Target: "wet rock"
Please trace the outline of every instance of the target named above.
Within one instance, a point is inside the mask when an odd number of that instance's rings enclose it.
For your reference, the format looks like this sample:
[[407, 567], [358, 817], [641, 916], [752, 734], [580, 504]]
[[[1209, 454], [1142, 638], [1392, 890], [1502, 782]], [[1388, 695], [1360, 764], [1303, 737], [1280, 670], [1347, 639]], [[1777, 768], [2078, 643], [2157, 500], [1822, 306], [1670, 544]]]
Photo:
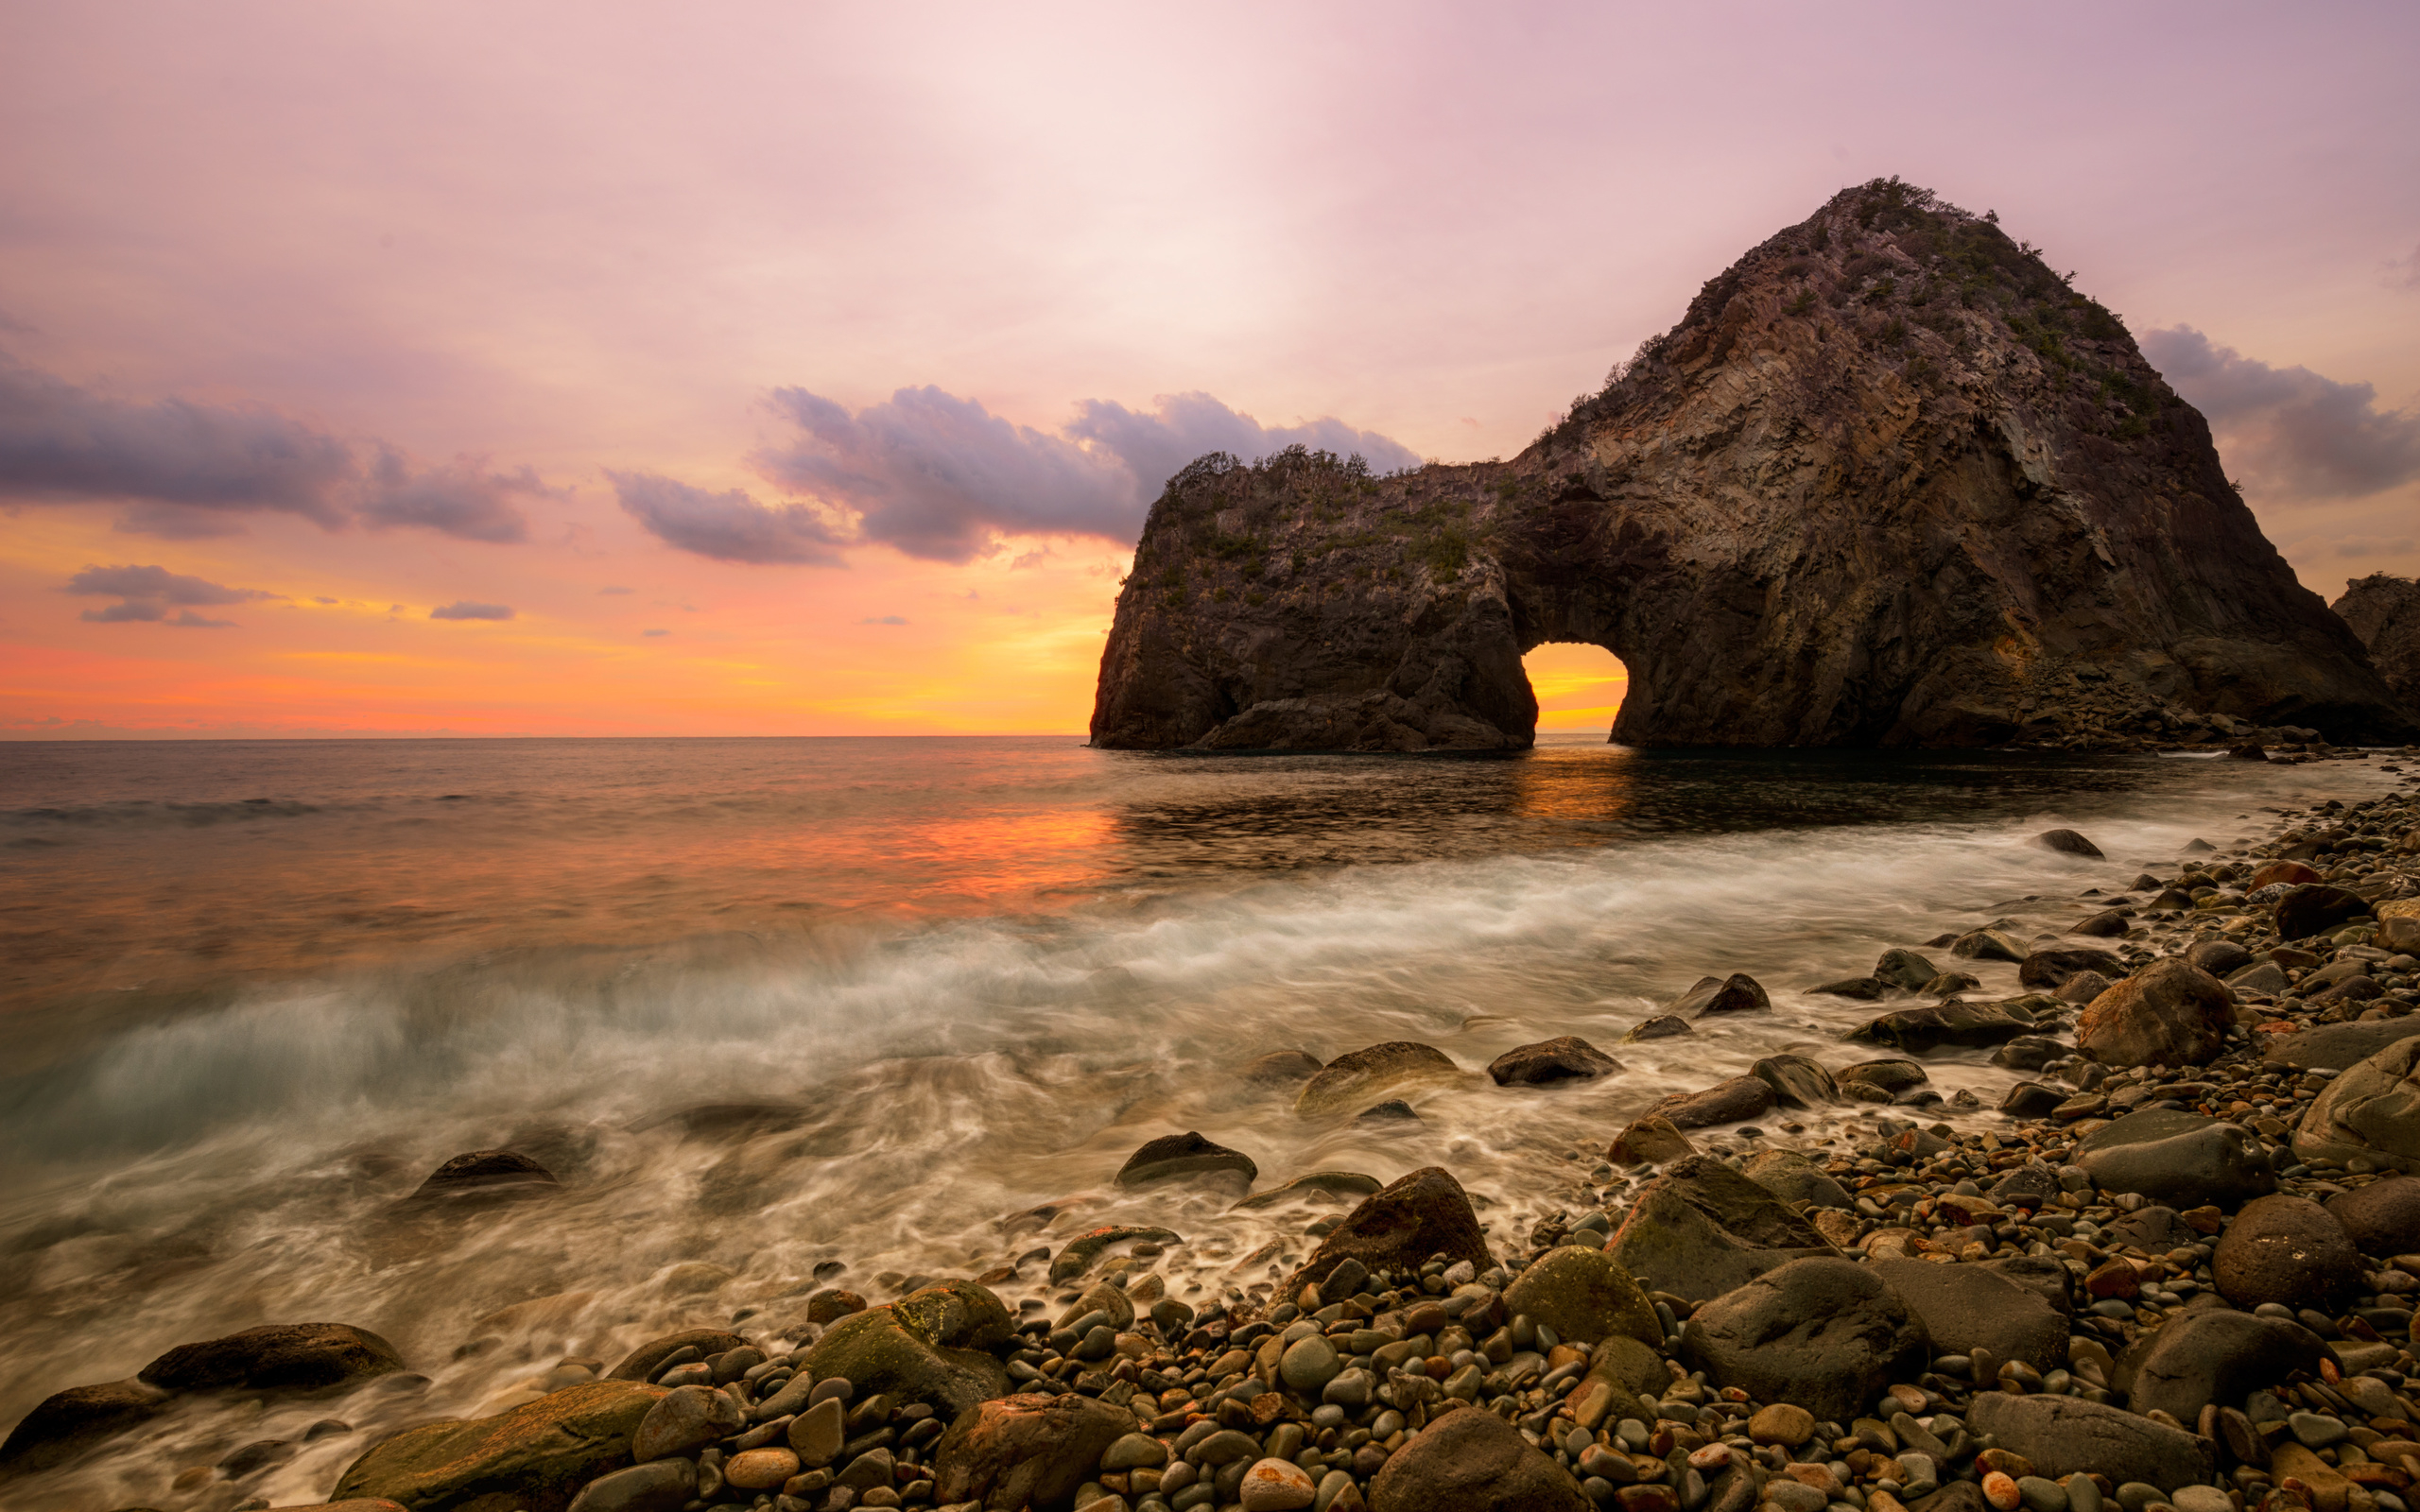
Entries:
[[2073, 947], [2031, 952], [2020, 964], [2019, 985], [2040, 991], [2053, 991], [2074, 975], [2089, 970], [2114, 981], [2127, 974], [2124, 960], [2111, 952], [2092, 948]]
[[2329, 1196], [2324, 1205], [2354, 1246], [2364, 1254], [2381, 1257], [2420, 1252], [2420, 1179], [2395, 1174], [2349, 1192]]
[[534, 1159], [512, 1150], [498, 1149], [471, 1152], [452, 1158], [432, 1173], [413, 1194], [417, 1200], [482, 1189], [502, 1188], [551, 1188], [558, 1185], [556, 1177]]
[[1284, 1385], [1299, 1393], [1315, 1398], [1346, 1368], [1335, 1346], [1323, 1335], [1313, 1335], [1296, 1341], [1286, 1349], [1280, 1358], [1279, 1376]]
[[732, 1396], [704, 1383], [677, 1386], [650, 1408], [632, 1437], [631, 1458], [642, 1463], [677, 1455], [687, 1455], [745, 1430], [748, 1416]]
[[801, 1471], [802, 1462], [798, 1455], [785, 1447], [760, 1447], [740, 1452], [724, 1463], [723, 1475], [728, 1486], [745, 1491], [767, 1492], [774, 1489]]
[[696, 1463], [684, 1458], [675, 1458], [614, 1471], [590, 1482], [571, 1503], [569, 1512], [675, 1512], [696, 1498], [698, 1479]]
[[684, 1349], [696, 1349], [698, 1359], [708, 1358], [747, 1345], [749, 1341], [741, 1335], [722, 1330], [691, 1330], [655, 1339], [630, 1352], [606, 1378], [623, 1381], [650, 1381], [671, 1357]]
[[2256, 891], [2267, 886], [2282, 885], [2289, 887], [2323, 882], [2322, 874], [2304, 863], [2289, 860], [2278, 860], [2257, 868], [2244, 884], [2248, 891]]
[[1144, 1242], [1161, 1244], [1182, 1243], [1180, 1236], [1168, 1229], [1158, 1227], [1112, 1225], [1087, 1230], [1069, 1240], [1051, 1260], [1049, 1275], [1053, 1285], [1068, 1282], [1083, 1275], [1112, 1246], [1124, 1243]]
[[1961, 958], [2022, 962], [2028, 954], [2026, 947], [2009, 935], [1996, 929], [1985, 928], [1968, 932], [1956, 937], [1949, 946], [1952, 954]]
[[1916, 1316], [1871, 1268], [1841, 1258], [1806, 1258], [1781, 1265], [1698, 1308], [1682, 1331], [1681, 1352], [1719, 1385], [1740, 1387], [1759, 1400], [1791, 1400], [1819, 1418], [1845, 1421], [1858, 1416], [1883, 1386], [1921, 1369], [1926, 1358], [1926, 1334]]
[[1323, 1066], [1317, 1057], [1300, 1050], [1283, 1050], [1266, 1054], [1245, 1063], [1237, 1072], [1245, 1081], [1264, 1085], [1298, 1085], [1316, 1076]]
[[1237, 1501], [1244, 1512], [1291, 1512], [1312, 1505], [1318, 1488], [1308, 1473], [1293, 1462], [1271, 1457], [1256, 1461], [1248, 1469], [1238, 1486]]
[[2314, 884], [2295, 887], [2277, 902], [2274, 921], [2279, 938], [2289, 941], [2303, 939], [2336, 928], [2346, 920], [2370, 913], [2370, 902], [2347, 889]]
[[2090, 937], [2123, 937], [2129, 931], [2131, 924], [2129, 913], [2118, 910], [2107, 910], [2088, 917], [2069, 928], [2068, 933]]
[[602, 1381], [575, 1385], [494, 1417], [460, 1421], [441, 1421], [401, 1431], [370, 1449], [343, 1473], [332, 1498], [386, 1497], [419, 1510], [475, 1505], [483, 1496], [533, 1512], [562, 1512], [588, 1483], [631, 1464], [631, 1439], [664, 1390], [635, 1382]]
[[923, 1289], [903, 1299], [845, 1317], [832, 1324], [809, 1349], [804, 1366], [820, 1380], [840, 1375], [854, 1383], [859, 1399], [877, 1392], [903, 1401], [925, 1402], [951, 1416], [1009, 1392], [1006, 1370], [992, 1353], [1011, 1337], [1014, 1318], [994, 1294], [971, 1281], [954, 1280]]
[[1860, 1088], [1881, 1094], [1879, 1100], [1887, 1102], [1901, 1093], [1928, 1084], [1928, 1074], [1918, 1061], [1904, 1058], [1887, 1057], [1857, 1063], [1834, 1073], [1836, 1083], [1845, 1093], [1855, 1095]]
[[1365, 1108], [1356, 1115], [1355, 1123], [1358, 1125], [1378, 1125], [1415, 1124], [1422, 1122], [1418, 1113], [1408, 1101], [1393, 1099]]
[[2090, 840], [2072, 829], [2056, 829], [2035, 835], [2032, 843], [2060, 853], [2092, 859], [2103, 859], [2103, 852]]
[[2001, 1045], [1990, 1058], [1992, 1064], [2028, 1073], [2040, 1072], [2054, 1060], [2065, 1058], [2068, 1050], [2056, 1040], [2038, 1035], [2019, 1037]]
[[1395, 1041], [1373, 1045], [1337, 1057], [1305, 1084], [1296, 1101], [1296, 1112], [1307, 1117], [1330, 1114], [1363, 1107], [1391, 1090], [1456, 1081], [1461, 1074], [1451, 1058], [1430, 1045], [1410, 1041]]
[[1634, 1122], [1605, 1150], [1606, 1158], [1619, 1165], [1667, 1164], [1696, 1153], [1696, 1148], [1668, 1119], [1658, 1116], [1648, 1116]]
[[1846, 1210], [1855, 1207], [1850, 1194], [1819, 1165], [1801, 1152], [1789, 1150], [1764, 1150], [1749, 1159], [1743, 1173], [1787, 1203], [1808, 1202], [1820, 1207]]
[[1672, 1094], [1652, 1105], [1644, 1116], [1663, 1118], [1679, 1129], [1700, 1128], [1744, 1121], [1761, 1116], [1775, 1107], [1774, 1090], [1762, 1078], [1743, 1074], [1697, 1091]]
[[[2271, 962], [2256, 962], [2230, 973], [2224, 980], [2233, 992], [2245, 996], [2275, 997], [2285, 992], [2290, 985], [2289, 979], [2283, 971]], [[2415, 1026], [2415, 1032], [2420, 1032], [2420, 1026]]]
[[2301, 1069], [2348, 1070], [2401, 1040], [2420, 1035], [2420, 1014], [2399, 1019], [2324, 1024], [2278, 1037], [2269, 1047], [2262, 1057], [2269, 1065]]
[[268, 1325], [213, 1340], [181, 1345], [153, 1359], [137, 1376], [147, 1384], [176, 1392], [241, 1388], [251, 1390], [317, 1390], [355, 1383], [406, 1368], [392, 1346], [376, 1334], [344, 1324]]
[[2177, 1110], [2148, 1109], [2125, 1115], [2085, 1138], [2079, 1145], [2076, 1160], [2097, 1186], [2111, 1192], [2135, 1193], [2182, 1210], [2213, 1202], [2224, 1208], [2274, 1190], [2275, 1178], [2266, 1155], [2240, 1126]]
[[2206, 1484], [2214, 1478], [2215, 1468], [2209, 1448], [2190, 1432], [2166, 1426], [2128, 1411], [2066, 1396], [1977, 1393], [1965, 1416], [1970, 1432], [1994, 1435], [2000, 1446], [2025, 1456], [2038, 1475], [2057, 1480], [2080, 1472], [2101, 1474], [2114, 1483], [2138, 1482], [2162, 1487]]
[[1941, 997], [1954, 996], [1979, 988], [1979, 979], [1966, 972], [1945, 972], [1927, 981], [1920, 990], [1927, 995]]
[[2087, 971], [2074, 975], [2059, 988], [2054, 995], [2061, 1002], [2079, 1006], [2087, 1005], [2108, 989], [2113, 985], [2110, 979], [2096, 971]]
[[1645, 1278], [1647, 1286], [1695, 1301], [1719, 1297], [1789, 1261], [1835, 1253], [1816, 1229], [1759, 1184], [1708, 1156], [1691, 1156], [1675, 1162], [1641, 1191], [1606, 1252], [1628, 1273]]
[[845, 1403], [838, 1397], [827, 1397], [795, 1417], [786, 1432], [786, 1443], [806, 1468], [826, 1469], [838, 1459], [846, 1443]]
[[1495, 1059], [1486, 1069], [1496, 1085], [1545, 1085], [1566, 1081], [1592, 1079], [1622, 1071], [1622, 1064], [1583, 1040], [1569, 1035], [1514, 1048]]
[[1904, 949], [1893, 949], [1884, 952], [1877, 960], [1872, 973], [1873, 978], [1888, 987], [1910, 991], [1921, 990], [1942, 974], [1934, 963], [1916, 952]]
[[2067, 1366], [2066, 1319], [2037, 1293], [1982, 1266], [1972, 1264], [1941, 1265], [1919, 1260], [1882, 1258], [1868, 1262], [1872, 1269], [1910, 1310], [1927, 1332], [1934, 1354], [1970, 1354], [1979, 1348], [1988, 1349], [1996, 1361], [2021, 1360], [2045, 1372]]
[[2228, 747], [2226, 753], [2228, 759], [2266, 762], [2270, 759], [2264, 747], [2255, 741]]
[[2255, 959], [2251, 952], [2236, 941], [2224, 939], [2212, 939], [2197, 942], [2184, 953], [2184, 960], [2192, 967], [2221, 979], [2252, 964]]
[[2316, 1334], [2291, 1321], [2219, 1309], [2189, 1313], [2164, 1325], [2128, 1357], [2116, 1383], [2128, 1392], [2128, 1405], [2138, 1414], [2163, 1409], [2183, 1423], [2196, 1423], [2204, 1405], [2238, 1406], [2249, 1393], [2285, 1380], [2293, 1371], [2318, 1372], [2322, 1358], [2333, 1353]]
[[2173, 956], [2154, 962], [2093, 998], [2077, 1022], [2076, 1040], [2079, 1051], [2102, 1064], [2123, 1068], [2155, 1064], [2177, 1066], [2204, 1064], [2221, 1055], [2234, 1014], [2233, 998], [2217, 977]]
[[1211, 1142], [1197, 1131], [1165, 1136], [1147, 1142], [1131, 1156], [1116, 1175], [1116, 1184], [1126, 1189], [1167, 1180], [1207, 1177], [1239, 1177], [1247, 1186], [1258, 1177], [1257, 1165], [1248, 1156]]
[[1591, 1512], [1591, 1504], [1568, 1473], [1525, 1440], [1512, 1425], [1486, 1411], [1464, 1407], [1440, 1416], [1386, 1461], [1371, 1484], [1370, 1512]]
[[2033, 1032], [2039, 1027], [2031, 1015], [2008, 1003], [1973, 1003], [1954, 999], [1945, 1003], [1885, 1013], [1843, 1037], [1849, 1041], [1883, 1045], [1913, 1053], [1922, 1053], [1946, 1046], [1985, 1047]]
[[1235, 1203], [1235, 1211], [1254, 1211], [1303, 1198], [1315, 1192], [1359, 1197], [1378, 1192], [1384, 1184], [1378, 1178], [1360, 1173], [1342, 1171], [1316, 1171], [1294, 1178], [1280, 1186]]
[[1770, 1086], [1779, 1106], [1793, 1108], [1813, 1108], [1840, 1102], [1841, 1092], [1831, 1073], [1815, 1060], [1800, 1055], [1783, 1054], [1761, 1058], [1752, 1065], [1750, 1074]]
[[1562, 1341], [1593, 1346], [1611, 1336], [1627, 1336], [1660, 1349], [1665, 1336], [1652, 1304], [1629, 1272], [1605, 1252], [1576, 1246], [1559, 1246], [1531, 1263], [1502, 1294], [1507, 1314], [1526, 1314], [1536, 1324], [1551, 1328]]
[[2221, 1234], [2211, 1261], [2217, 1290], [2238, 1308], [2251, 1309], [2271, 1301], [2293, 1308], [2315, 1307], [2332, 1313], [2361, 1289], [2362, 1259], [2335, 1219], [2314, 1200], [2281, 1193], [2248, 1203]]
[[2108, 1243], [2132, 1246], [2148, 1253], [2158, 1254], [2199, 1242], [2204, 1236], [2184, 1222], [2173, 1208], [2152, 1204], [2104, 1225]]
[[1703, 977], [1669, 1005], [1668, 1013], [1685, 1019], [1741, 1012], [1770, 1011], [1771, 1004], [1765, 989], [1753, 978], [1741, 973], [1735, 973], [1725, 978]]
[[2337, 1076], [2313, 1101], [2290, 1142], [2294, 1155], [2301, 1160], [2365, 1158], [2377, 1164], [2408, 1173], [2420, 1169], [2420, 1039], [2405, 1038], [2366, 1057]]
[[1074, 1393], [1055, 1396], [1019, 1395], [982, 1403], [955, 1420], [935, 1446], [935, 1497], [943, 1503], [979, 1503], [991, 1512], [1018, 1512], [1024, 1508], [1065, 1508], [1112, 1444], [1135, 1432], [1139, 1425], [1131, 1411]]
[[1280, 1296], [1291, 1297], [1305, 1284], [1322, 1282], [1341, 1261], [1357, 1261], [1371, 1271], [1416, 1269], [1436, 1252], [1486, 1270], [1493, 1263], [1466, 1192], [1447, 1171], [1434, 1166], [1414, 1171], [1359, 1203], [1322, 1241], [1311, 1258], [1281, 1290]]
[[1806, 989], [1813, 995], [1840, 997], [1857, 1001], [1878, 1001], [1884, 997], [1887, 989], [1885, 984], [1874, 977], [1865, 976], [1839, 980], [1820, 985]]
[[1985, 1190], [1992, 1202], [2003, 1207], [2017, 1206], [2036, 1210], [2054, 1199], [2062, 1190], [2055, 1173], [2040, 1161], [2030, 1161], [2009, 1171]]
[[68, 1462], [98, 1444], [143, 1424], [164, 1409], [172, 1394], [134, 1380], [70, 1388], [44, 1399], [19, 1421], [0, 1448], [0, 1480], [36, 1472]]
[[1650, 1018], [1634, 1026], [1624, 1037], [1624, 1042], [1635, 1042], [1693, 1033], [1688, 1021], [1674, 1015], [1666, 1014]]

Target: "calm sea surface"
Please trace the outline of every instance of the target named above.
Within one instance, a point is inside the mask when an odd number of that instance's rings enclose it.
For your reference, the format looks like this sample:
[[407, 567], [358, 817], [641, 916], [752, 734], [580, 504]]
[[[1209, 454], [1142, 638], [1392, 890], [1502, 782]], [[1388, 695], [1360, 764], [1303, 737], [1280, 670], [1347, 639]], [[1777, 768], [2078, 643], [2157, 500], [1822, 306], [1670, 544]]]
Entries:
[[[1214, 1194], [1120, 1194], [1109, 1177], [1143, 1140], [1190, 1128], [1253, 1155], [1266, 1188], [1310, 1169], [1454, 1169], [1501, 1236], [1591, 1199], [1595, 1152], [1644, 1104], [1789, 1047], [1841, 1064], [1860, 1007], [1803, 990], [1868, 969], [1879, 951], [2007, 915], [2034, 932], [2065, 928], [2086, 886], [2115, 891], [2199, 835], [2224, 846], [2265, 828], [2267, 808], [2388, 791], [2396, 780], [2361, 765], [2273, 765], [2168, 758], [1642, 753], [1570, 738], [1512, 758], [1201, 757], [1089, 751], [1071, 738], [0, 744], [0, 1424], [60, 1387], [125, 1376], [169, 1345], [269, 1321], [351, 1321], [389, 1336], [432, 1384], [394, 1413], [476, 1412], [565, 1355], [608, 1356], [676, 1325], [788, 1317], [822, 1263], [877, 1300], [909, 1277], [978, 1271], [1100, 1222], [1157, 1222], [1186, 1236], [1162, 1268], [1195, 1301], [1262, 1279], [1317, 1211], [1233, 1211]], [[1510, 1046], [1563, 1033], [1615, 1050], [1626, 1072], [1578, 1089], [1506, 1091], [1480, 1076], [1415, 1095], [1417, 1125], [1297, 1119], [1287, 1092], [1244, 1085], [1230, 1068], [1278, 1047], [1330, 1057], [1380, 1040], [1424, 1040], [1475, 1073]], [[497, 1213], [435, 1217], [398, 1202], [449, 1155], [510, 1143], [559, 1174], [563, 1193]], [[180, 1467], [292, 1426], [178, 1418], [142, 1455], [70, 1480], [60, 1504], [117, 1505]], [[1620, 1045], [1625, 1030], [1705, 972], [1762, 980], [1777, 1011], [1683, 1039]], [[246, 1485], [278, 1503], [319, 1498], [377, 1424], [369, 1420]], [[1935, 1062], [1936, 1085], [1996, 1096], [2010, 1077], [1975, 1056]], [[2083, 829], [2110, 858], [2084, 864], [2022, 843], [2054, 824]], [[2013, 967], [1984, 967], [1986, 990], [2014, 990]]]

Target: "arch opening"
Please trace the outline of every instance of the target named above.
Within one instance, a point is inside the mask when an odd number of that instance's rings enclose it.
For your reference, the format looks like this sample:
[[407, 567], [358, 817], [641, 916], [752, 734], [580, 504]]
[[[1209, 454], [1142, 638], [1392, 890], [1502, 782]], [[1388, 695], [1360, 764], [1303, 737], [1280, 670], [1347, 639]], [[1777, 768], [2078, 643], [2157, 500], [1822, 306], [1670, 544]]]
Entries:
[[1629, 690], [1629, 673], [1623, 662], [1605, 647], [1592, 643], [1548, 642], [1536, 646], [1522, 656], [1523, 669], [1539, 710], [1536, 730], [1539, 735], [1568, 733], [1600, 734], [1609, 740], [1615, 720]]

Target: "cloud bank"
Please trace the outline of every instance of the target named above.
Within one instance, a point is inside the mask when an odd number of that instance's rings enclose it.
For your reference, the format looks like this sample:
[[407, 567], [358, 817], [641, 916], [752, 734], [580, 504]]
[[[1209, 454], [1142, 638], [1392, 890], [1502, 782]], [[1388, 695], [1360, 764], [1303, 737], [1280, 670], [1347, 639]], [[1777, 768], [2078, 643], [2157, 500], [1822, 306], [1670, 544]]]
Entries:
[[717, 560], [755, 564], [843, 565], [838, 548], [848, 542], [816, 513], [799, 503], [764, 505], [740, 489], [715, 493], [658, 474], [607, 471], [621, 507], [652, 533], [671, 546]]
[[510, 606], [463, 600], [432, 609], [428, 617], [433, 620], [447, 621], [507, 621], [515, 618], [515, 611]]
[[2288, 498], [2312, 500], [2359, 498], [2420, 478], [2420, 412], [2378, 409], [2373, 385], [2338, 383], [2301, 366], [2280, 369], [2216, 345], [2200, 330], [2180, 326], [2146, 333], [2141, 349], [2170, 384], [2209, 420], [2230, 466], [2243, 480]]
[[355, 521], [374, 528], [409, 525], [483, 542], [525, 540], [527, 525], [513, 499], [549, 491], [527, 468], [514, 474], [487, 473], [473, 458], [417, 471], [398, 450], [377, 442], [367, 464], [345, 442], [266, 407], [209, 405], [173, 398], [142, 404], [95, 394], [0, 354], [0, 500], [21, 504], [106, 503], [123, 507], [118, 529], [173, 539], [225, 535], [241, 530], [240, 516], [267, 513], [299, 516], [333, 531]]
[[1081, 403], [1075, 420], [1055, 434], [1011, 423], [975, 402], [929, 386], [897, 390], [890, 399], [851, 414], [844, 406], [800, 387], [776, 389], [773, 405], [796, 429], [794, 439], [756, 452], [751, 459], [769, 480], [856, 514], [858, 538], [925, 559], [961, 562], [994, 550], [1001, 535], [1083, 534], [1131, 544], [1149, 505], [1173, 472], [1205, 452], [1225, 451], [1251, 461], [1295, 444], [1361, 455], [1381, 471], [1418, 465], [1417, 455], [1390, 438], [1326, 417], [1297, 427], [1269, 427], [1201, 392], [1160, 397], [1150, 413], [1098, 399]]
[[[70, 578], [62, 591], [72, 594], [117, 597], [121, 602], [80, 613], [81, 620], [95, 623], [159, 623], [180, 627], [234, 627], [234, 622], [195, 614], [193, 607], [222, 606], [277, 596], [261, 591], [228, 588], [194, 576], [171, 573], [158, 565], [89, 566]], [[171, 619], [170, 609], [182, 610]]]

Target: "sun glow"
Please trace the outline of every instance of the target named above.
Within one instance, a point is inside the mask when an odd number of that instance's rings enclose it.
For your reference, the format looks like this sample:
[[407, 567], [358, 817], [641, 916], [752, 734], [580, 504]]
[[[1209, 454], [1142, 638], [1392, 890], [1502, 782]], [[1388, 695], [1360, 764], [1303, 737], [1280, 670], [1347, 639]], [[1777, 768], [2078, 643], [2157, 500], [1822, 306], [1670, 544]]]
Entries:
[[1581, 644], [1547, 644], [1538, 646], [1524, 657], [1524, 667], [1540, 707], [1539, 731], [1609, 731], [1627, 690], [1628, 674], [1622, 663], [1601, 646]]

